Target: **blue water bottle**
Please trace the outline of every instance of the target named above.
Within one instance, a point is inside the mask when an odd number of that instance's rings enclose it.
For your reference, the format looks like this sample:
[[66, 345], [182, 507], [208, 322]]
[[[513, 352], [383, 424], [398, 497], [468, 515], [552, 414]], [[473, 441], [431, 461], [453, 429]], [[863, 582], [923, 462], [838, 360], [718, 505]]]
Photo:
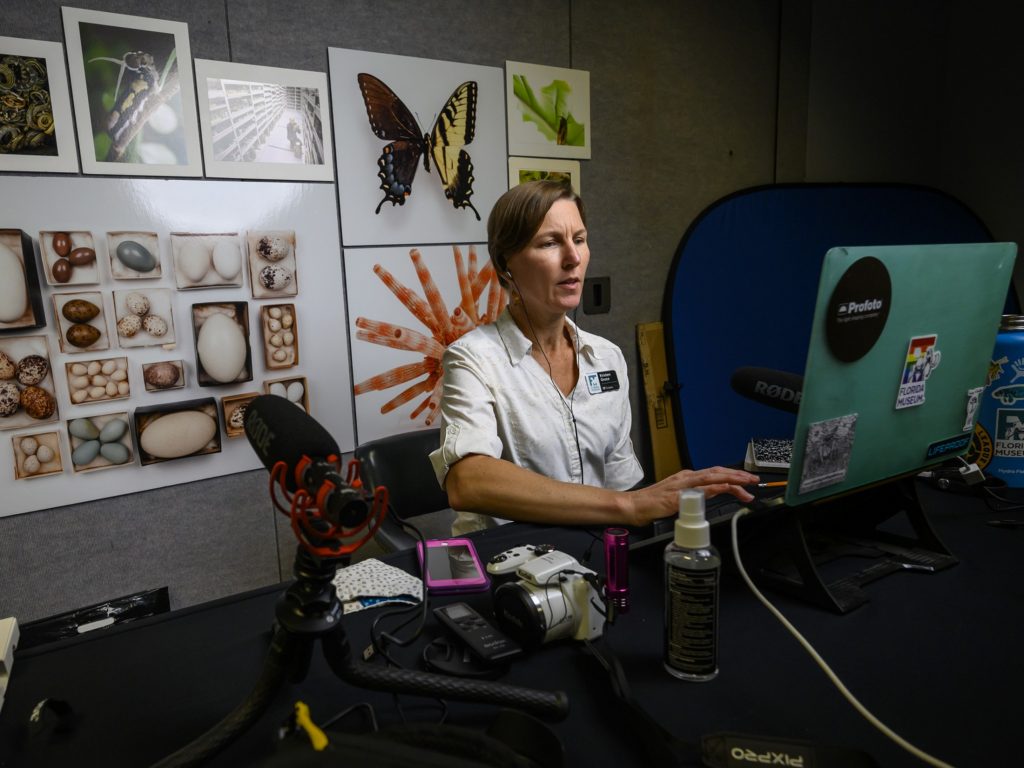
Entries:
[[1024, 315], [1003, 315], [988, 373], [985, 389], [983, 393], [970, 449], [967, 458], [978, 465], [988, 476], [1003, 479], [1010, 487], [1024, 487]]

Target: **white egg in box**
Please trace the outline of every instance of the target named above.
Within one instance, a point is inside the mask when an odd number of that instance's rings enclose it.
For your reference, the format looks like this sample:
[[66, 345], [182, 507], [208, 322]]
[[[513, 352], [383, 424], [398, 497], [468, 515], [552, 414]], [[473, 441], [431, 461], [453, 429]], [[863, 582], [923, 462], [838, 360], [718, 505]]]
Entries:
[[231, 239], [223, 239], [217, 241], [213, 249], [212, 263], [217, 273], [225, 280], [232, 280], [236, 278], [241, 270], [241, 254], [237, 242]]
[[140, 435], [140, 447], [149, 454], [160, 459], [171, 459], [190, 455], [203, 449], [217, 434], [217, 422], [206, 413], [195, 410], [185, 410], [167, 414], [154, 420], [147, 425]]
[[0, 244], [0, 322], [8, 323], [16, 321], [24, 315], [28, 306], [28, 298], [25, 288], [25, 275], [21, 260], [16, 253], [5, 245]]
[[193, 283], [197, 283], [204, 278], [211, 264], [211, 255], [209, 247], [203, 242], [199, 240], [187, 240], [182, 245], [178, 255], [177, 266], [186, 279]]
[[199, 361], [208, 375], [216, 381], [222, 383], [229, 383], [238, 379], [245, 369], [247, 357], [247, 343], [241, 327], [236, 321], [221, 313], [215, 313], [207, 317], [198, 331], [197, 350]]

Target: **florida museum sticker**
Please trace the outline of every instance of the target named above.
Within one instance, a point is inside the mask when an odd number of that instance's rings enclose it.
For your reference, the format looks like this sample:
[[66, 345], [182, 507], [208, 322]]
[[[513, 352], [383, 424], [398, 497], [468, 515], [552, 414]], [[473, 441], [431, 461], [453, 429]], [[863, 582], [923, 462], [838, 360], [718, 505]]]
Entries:
[[941, 353], [937, 347], [937, 334], [914, 337], [910, 340], [902, 372], [895, 408], [900, 409], [922, 405], [925, 401], [926, 383], [931, 374], [940, 363]]

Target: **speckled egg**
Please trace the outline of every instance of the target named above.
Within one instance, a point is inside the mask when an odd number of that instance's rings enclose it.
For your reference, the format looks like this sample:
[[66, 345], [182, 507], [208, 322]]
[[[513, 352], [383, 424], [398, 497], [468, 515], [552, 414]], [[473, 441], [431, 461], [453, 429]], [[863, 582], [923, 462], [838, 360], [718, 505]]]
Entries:
[[144, 316], [150, 312], [150, 303], [148, 298], [142, 294], [133, 292], [126, 297], [125, 304], [129, 312], [139, 316]]
[[292, 280], [292, 275], [290, 271], [280, 266], [266, 266], [259, 271], [259, 281], [267, 290], [278, 291], [283, 290], [291, 284]]
[[84, 323], [96, 317], [100, 311], [99, 307], [93, 303], [82, 299], [74, 299], [64, 304], [61, 311], [65, 318], [74, 323]]
[[7, 417], [16, 413], [20, 406], [20, 393], [17, 387], [13, 382], [5, 381], [0, 384], [0, 417]]
[[26, 457], [22, 465], [22, 468], [25, 473], [29, 475], [35, 474], [41, 470], [41, 462], [36, 456], [31, 455]]
[[165, 336], [168, 330], [168, 325], [164, 319], [156, 315], [147, 315], [142, 322], [143, 328], [146, 332], [155, 337], [161, 337]]
[[42, 464], [50, 463], [55, 457], [54, 451], [47, 445], [40, 445], [36, 450], [35, 455]]
[[130, 338], [135, 336], [142, 326], [142, 320], [138, 315], [133, 314], [122, 317], [118, 320], [117, 325], [118, 334], [123, 337]]
[[178, 382], [180, 374], [178, 367], [172, 363], [168, 362], [159, 362], [147, 367], [144, 372], [143, 376], [146, 383], [155, 388], [162, 389], [173, 386]]
[[229, 419], [229, 426], [236, 429], [243, 429], [245, 416], [248, 407], [248, 403], [242, 403], [233, 411]]
[[220, 277], [226, 280], [232, 280], [237, 277], [241, 269], [241, 256], [237, 241], [223, 239], [225, 240], [218, 240], [213, 249], [212, 263], [215, 270]]
[[198, 333], [197, 344], [197, 352], [199, 360], [207, 374], [217, 382], [226, 383], [235, 381], [242, 373], [246, 365], [247, 351], [246, 339], [239, 324], [224, 314], [217, 313], [209, 316], [204, 322]]
[[86, 348], [96, 343], [100, 338], [101, 334], [100, 330], [93, 326], [86, 324], [76, 323], [68, 328], [65, 337], [69, 343], [78, 348]]
[[5, 353], [0, 350], [0, 380], [8, 380], [14, 378], [16, 371], [16, 366], [13, 360]]
[[24, 314], [28, 307], [28, 295], [26, 289], [25, 275], [21, 259], [15, 252], [5, 245], [0, 244], [0, 322], [9, 323], [19, 320]]
[[21, 440], [19, 446], [23, 453], [30, 455], [34, 454], [38, 451], [39, 445], [37, 440], [33, 437], [26, 437]]
[[56, 400], [48, 391], [36, 386], [28, 386], [21, 393], [20, 401], [22, 407], [31, 418], [38, 419], [45, 419], [53, 415], [56, 409]]
[[17, 377], [19, 382], [23, 385], [33, 385], [37, 384], [45, 378], [49, 371], [49, 364], [46, 358], [39, 355], [28, 355], [20, 360], [17, 366]]
[[258, 242], [257, 251], [262, 258], [268, 261], [276, 262], [282, 260], [291, 254], [291, 245], [286, 238], [278, 236], [262, 236]]
[[200, 282], [210, 268], [211, 256], [209, 247], [203, 241], [192, 239], [183, 243], [177, 255], [176, 265], [182, 276], [192, 283]]

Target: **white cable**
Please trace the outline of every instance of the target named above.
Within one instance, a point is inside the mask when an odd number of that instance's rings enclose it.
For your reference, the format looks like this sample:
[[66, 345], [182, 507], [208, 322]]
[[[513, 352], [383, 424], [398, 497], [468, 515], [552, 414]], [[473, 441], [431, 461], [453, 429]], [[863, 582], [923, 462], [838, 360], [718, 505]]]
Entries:
[[938, 768], [954, 768], [951, 765], [925, 752], [901, 737], [869, 711], [849, 690], [810, 643], [796, 628], [758, 589], [748, 575], [741, 561], [738, 543], [738, 519], [751, 510], [742, 508], [734, 514], [731, 523], [733, 553], [737, 567], [743, 579], [756, 597], [798, 641], [836, 687], [857, 711], [873, 726], [898, 745], [924, 762]]

